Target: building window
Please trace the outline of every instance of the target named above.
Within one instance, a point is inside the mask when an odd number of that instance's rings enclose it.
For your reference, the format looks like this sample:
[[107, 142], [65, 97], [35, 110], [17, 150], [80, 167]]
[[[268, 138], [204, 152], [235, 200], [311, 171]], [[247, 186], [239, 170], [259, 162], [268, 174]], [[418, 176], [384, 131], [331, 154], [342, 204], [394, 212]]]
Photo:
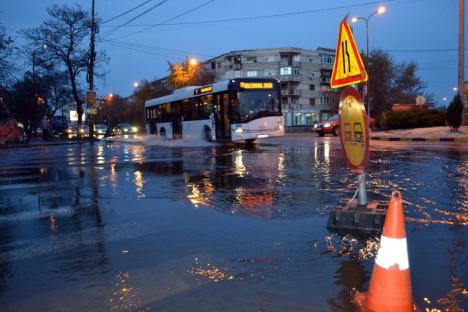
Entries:
[[294, 55], [292, 59], [294, 63], [295, 62], [300, 62], [300, 55], [298, 54], [296, 55]]
[[280, 75], [292, 75], [292, 67], [283, 67], [281, 68], [280, 69]]
[[257, 71], [247, 71], [247, 77], [257, 77]]
[[315, 106], [316, 101], [315, 100], [317, 99], [313, 98], [311, 98], [309, 99], [309, 103], [311, 106]]
[[265, 69], [264, 74], [264, 75], [268, 77], [275, 76], [276, 76], [277, 73], [275, 69]]
[[326, 55], [326, 54], [321, 56], [322, 64], [333, 64], [334, 60], [334, 57], [331, 55]]
[[211, 62], [211, 69], [216, 69], [216, 64], [213, 60], [213, 62]]
[[234, 72], [234, 78], [240, 78], [241, 76], [241, 71], [237, 70], [235, 71]]
[[274, 62], [275, 60], [275, 56], [270, 55], [268, 56], [264, 56], [265, 63], [266, 62]]
[[320, 100], [322, 105], [326, 105], [330, 104], [330, 97], [327, 95], [323, 95], [321, 96], [321, 100]]
[[314, 84], [310, 84], [309, 86], [309, 90], [314, 91], [315, 89], [315, 85]]
[[249, 63], [256, 63], [257, 61], [257, 57], [255, 56], [253, 57], [246, 57], [246, 62]]

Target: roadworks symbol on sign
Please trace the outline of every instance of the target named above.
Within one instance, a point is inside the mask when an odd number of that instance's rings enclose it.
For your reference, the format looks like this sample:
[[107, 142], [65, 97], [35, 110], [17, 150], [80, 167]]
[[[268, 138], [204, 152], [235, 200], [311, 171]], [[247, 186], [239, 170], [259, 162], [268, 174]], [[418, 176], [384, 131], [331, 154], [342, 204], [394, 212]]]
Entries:
[[336, 88], [353, 84], [367, 81], [368, 79], [367, 73], [365, 69], [356, 43], [349, 25], [347, 22], [348, 16], [346, 16], [340, 24], [337, 47], [331, 82], [330, 84], [332, 88]]

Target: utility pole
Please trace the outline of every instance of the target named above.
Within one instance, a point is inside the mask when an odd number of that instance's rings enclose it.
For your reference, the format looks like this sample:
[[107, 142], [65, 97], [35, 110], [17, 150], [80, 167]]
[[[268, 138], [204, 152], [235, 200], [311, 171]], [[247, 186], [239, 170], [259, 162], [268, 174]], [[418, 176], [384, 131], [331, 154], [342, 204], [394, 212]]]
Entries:
[[467, 110], [465, 102], [464, 91], [464, 0], [459, 0], [459, 16], [458, 45], [458, 77], [457, 90], [462, 100], [464, 109], [463, 114], [463, 124], [468, 124]]
[[96, 30], [95, 11], [95, 0], [92, 0], [92, 20], [90, 40], [90, 48], [88, 70], [88, 79], [89, 87], [88, 91], [87, 102], [88, 108], [91, 108], [90, 112], [89, 135], [91, 139], [94, 138], [94, 115], [96, 103], [96, 94], [94, 88], [94, 64], [96, 55], [95, 48], [95, 34]]

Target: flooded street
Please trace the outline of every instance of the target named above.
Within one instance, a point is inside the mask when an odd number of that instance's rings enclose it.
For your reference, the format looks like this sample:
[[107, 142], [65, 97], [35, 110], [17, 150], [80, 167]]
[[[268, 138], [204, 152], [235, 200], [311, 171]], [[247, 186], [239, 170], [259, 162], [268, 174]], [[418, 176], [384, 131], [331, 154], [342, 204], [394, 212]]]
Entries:
[[[350, 199], [356, 190], [356, 176], [347, 171], [338, 138], [297, 135], [262, 141], [253, 146], [162, 146], [120, 142], [106, 142], [0, 149], [0, 311], [354, 311], [351, 299], [354, 290], [366, 290], [378, 246], [378, 239], [358, 240], [350, 236], [340, 237], [326, 230], [328, 214], [340, 201]], [[407, 221], [408, 248], [414, 298], [422, 308], [434, 308], [461, 311], [468, 308], [468, 278], [466, 245], [468, 218], [468, 159], [466, 145], [449, 144], [430, 148], [425, 145], [399, 147], [391, 141], [372, 147], [368, 169], [369, 200], [388, 200], [392, 190], [401, 190]]]

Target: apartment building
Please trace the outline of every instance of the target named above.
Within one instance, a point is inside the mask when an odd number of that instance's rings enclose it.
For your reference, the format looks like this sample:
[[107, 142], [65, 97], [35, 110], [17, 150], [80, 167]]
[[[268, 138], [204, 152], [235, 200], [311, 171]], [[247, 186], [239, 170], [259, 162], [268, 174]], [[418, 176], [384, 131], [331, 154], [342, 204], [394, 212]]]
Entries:
[[281, 81], [281, 90], [286, 126], [308, 125], [328, 119], [332, 114], [336, 113], [337, 101], [336, 91], [330, 89], [330, 82], [335, 53], [335, 49], [319, 48], [315, 50], [292, 48], [279, 48], [235, 51], [224, 54], [204, 62], [204, 66], [215, 74], [216, 81], [246, 77], [266, 77], [275, 78]]

